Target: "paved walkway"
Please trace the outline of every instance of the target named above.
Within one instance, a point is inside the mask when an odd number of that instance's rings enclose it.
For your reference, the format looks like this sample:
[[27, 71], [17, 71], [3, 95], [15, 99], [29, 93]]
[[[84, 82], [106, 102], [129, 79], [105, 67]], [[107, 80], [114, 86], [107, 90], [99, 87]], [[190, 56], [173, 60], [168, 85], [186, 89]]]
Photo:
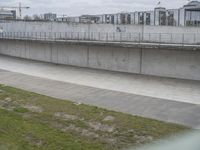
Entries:
[[[1, 56], [0, 57], [0, 68], [6, 69], [11, 71], [0, 70], [0, 83], [38, 93], [58, 98], [71, 100], [71, 101], [83, 103], [122, 112], [170, 122], [178, 123], [196, 128], [200, 125], [200, 106], [198, 101], [190, 101], [190, 103], [186, 103], [182, 101], [172, 101], [173, 99], [168, 100], [165, 98], [158, 98], [164, 95], [162, 91], [165, 87], [167, 92], [171, 92], [169, 87], [174, 87], [174, 89], [180, 93], [175, 95], [180, 99], [185, 96], [179, 94], [185, 93], [181, 90], [180, 85], [185, 85], [189, 93], [185, 94], [188, 101], [194, 97], [198, 98], [199, 82], [183, 80], [168, 79], [153, 77], [142, 77], [134, 75], [92, 70], [88, 69], [70, 67], [60, 66], [38, 62]], [[145, 85], [144, 89], [148, 90], [143, 93], [137, 89]], [[154, 97], [146, 96], [149, 94], [153, 94], [153, 90], [154, 89], [158, 89], [154, 91]], [[189, 89], [194, 89], [195, 92], [189, 91]], [[134, 92], [140, 92], [140, 94], [134, 94]], [[148, 85], [152, 84], [153, 89]], [[138, 83], [133, 86], [132, 83]], [[175, 87], [177, 83], [178, 87]], [[100, 88], [97, 86], [103, 86]], [[115, 85], [117, 89], [114, 89]], [[183, 86], [182, 89], [186, 89]], [[151, 89], [151, 92], [147, 91]], [[72, 83], [67, 82], [68, 80]], [[194, 93], [197, 95], [192, 95]]]
[[112, 110], [145, 117], [181, 124], [196, 128], [200, 125], [200, 106], [195, 104], [183, 103], [181, 102], [169, 101], [162, 99], [154, 98], [132, 94], [108, 90], [106, 90], [85, 86], [58, 81], [41, 78], [7, 71], [0, 70], [0, 83], [8, 85], [30, 91], [58, 98], [71, 100], [71, 101], [83, 103], [100, 107]]

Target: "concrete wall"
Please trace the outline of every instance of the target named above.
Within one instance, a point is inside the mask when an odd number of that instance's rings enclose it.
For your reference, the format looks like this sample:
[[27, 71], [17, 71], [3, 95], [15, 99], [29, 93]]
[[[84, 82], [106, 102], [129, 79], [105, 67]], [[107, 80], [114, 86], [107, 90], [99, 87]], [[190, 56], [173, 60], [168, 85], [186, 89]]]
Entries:
[[147, 49], [129, 48], [119, 47], [91, 45], [82, 45], [62, 43], [44, 43], [37, 41], [29, 41], [7, 40], [0, 40], [0, 54], [2, 54], [35, 60], [38, 60], [46, 62], [50, 62], [59, 64], [63, 64], [75, 66], [92, 68], [124, 72], [167, 77], [179, 78], [196, 80], [200, 80], [200, 51], [185, 51], [183, 50]]
[[[97, 33], [94, 35], [94, 39], [98, 40], [99, 38], [98, 32], [99, 33], [119, 33], [114, 36], [117, 41], [121, 39], [120, 38], [119, 29], [120, 29], [122, 33], [132, 33], [132, 34], [131, 38], [129, 35], [125, 35], [127, 40], [127, 36], [130, 42], [132, 40], [135, 38], [139, 39], [140, 36], [144, 41], [155, 42], [160, 42], [183, 43], [181, 42], [188, 43], [200, 43], [200, 28], [196, 27], [181, 27], [159, 26], [154, 26], [132, 25], [123, 25], [101, 24], [74, 24], [55, 22], [36, 22], [14, 21], [0, 21], [0, 28], [3, 28], [4, 33], [5, 32], [21, 32], [32, 33], [36, 32], [40, 33], [41, 32], [45, 33], [44, 32], [48, 34], [52, 32], [58, 33], [73, 32], [73, 33], [77, 32], [89, 34], [92, 33]], [[102, 34], [101, 39], [101, 40], [105, 40], [107, 36], [103, 35]], [[108, 39], [112, 40], [112, 36]], [[139, 37], [137, 33], [141, 34]], [[161, 32], [162, 36], [159, 35]], [[183, 36], [184, 33], [184, 38]]]
[[32, 21], [28, 22], [24, 21], [0, 21], [0, 27], [2, 27], [5, 32], [117, 32], [117, 27], [120, 27], [122, 30], [122, 32], [135, 33], [141, 32], [148, 33], [196, 33], [200, 33], [200, 28], [198, 27], [185, 27], [165, 26], [158, 26], [138, 25], [123, 25], [103, 24], [80, 24], [76, 23], [72, 24], [72, 23], [52, 22], [40, 22]]
[[175, 77], [189, 79], [193, 79], [200, 80], [200, 51], [185, 51], [167, 50], [163, 49], [158, 51], [156, 51], [152, 49], [145, 49], [147, 50], [143, 50], [142, 69], [142, 74], [154, 75], [170, 77]]
[[54, 44], [26, 41], [4, 40], [0, 40], [0, 54], [2, 54], [24, 58], [48, 62], [51, 62], [59, 64], [65, 64], [74, 66], [85, 67], [108, 70], [117, 71], [136, 73], [140, 72], [140, 49], [122, 48], [111, 47], [99, 46], [73, 45], [63, 44], [65, 43]]

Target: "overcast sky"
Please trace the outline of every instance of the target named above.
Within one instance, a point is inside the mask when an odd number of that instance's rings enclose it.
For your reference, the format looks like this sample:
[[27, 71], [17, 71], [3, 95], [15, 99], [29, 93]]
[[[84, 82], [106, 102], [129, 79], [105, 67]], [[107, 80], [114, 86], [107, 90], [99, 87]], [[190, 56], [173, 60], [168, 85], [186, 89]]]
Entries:
[[[22, 4], [23, 5], [32, 7], [28, 10], [23, 10], [23, 15], [28, 14], [30, 15], [35, 14], [42, 14], [48, 12], [53, 12], [59, 14], [57, 15], [61, 15], [65, 14], [69, 16], [77, 16], [83, 14], [98, 14], [109, 13], [126, 12], [142, 10], [150, 10], [154, 8], [157, 4], [159, 0], [20, 0]], [[182, 6], [188, 2], [188, 0], [161, 0], [161, 6], [163, 6], [167, 8], [178, 8]], [[0, 5], [11, 6], [15, 6], [19, 5], [19, 0], [0, 0]]]

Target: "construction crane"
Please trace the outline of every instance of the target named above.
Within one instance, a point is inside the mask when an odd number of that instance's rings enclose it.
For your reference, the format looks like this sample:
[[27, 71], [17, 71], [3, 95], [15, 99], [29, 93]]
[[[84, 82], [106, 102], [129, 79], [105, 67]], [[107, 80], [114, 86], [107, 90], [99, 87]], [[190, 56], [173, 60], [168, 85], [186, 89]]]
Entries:
[[23, 5], [23, 8], [20, 1], [18, 8], [17, 6], [0, 6], [1, 9], [6, 9], [4, 8], [13, 9], [18, 9], [19, 11], [20, 20], [22, 17], [22, 9], [27, 9], [31, 8], [26, 6], [25, 8]]

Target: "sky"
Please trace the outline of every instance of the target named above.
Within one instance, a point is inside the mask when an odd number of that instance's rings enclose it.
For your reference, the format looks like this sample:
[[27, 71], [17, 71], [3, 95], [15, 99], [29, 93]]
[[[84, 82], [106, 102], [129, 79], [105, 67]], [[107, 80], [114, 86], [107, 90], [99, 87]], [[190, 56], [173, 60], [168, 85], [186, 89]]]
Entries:
[[[108, 13], [127, 12], [131, 12], [145, 10], [151, 10], [155, 7], [156, 7], [159, 1], [160, 0], [19, 0], [0, 0], [0, 6], [18, 6], [20, 1], [21, 2], [23, 6], [28, 6], [31, 8], [28, 10], [23, 10], [23, 15], [27, 15], [40, 14], [51, 12], [56, 13], [61, 16], [62, 15], [73, 16], [77, 16], [85, 14], [104, 14]], [[178, 8], [182, 6], [188, 2], [188, 0], [161, 0], [161, 6], [163, 6], [167, 8]]]

